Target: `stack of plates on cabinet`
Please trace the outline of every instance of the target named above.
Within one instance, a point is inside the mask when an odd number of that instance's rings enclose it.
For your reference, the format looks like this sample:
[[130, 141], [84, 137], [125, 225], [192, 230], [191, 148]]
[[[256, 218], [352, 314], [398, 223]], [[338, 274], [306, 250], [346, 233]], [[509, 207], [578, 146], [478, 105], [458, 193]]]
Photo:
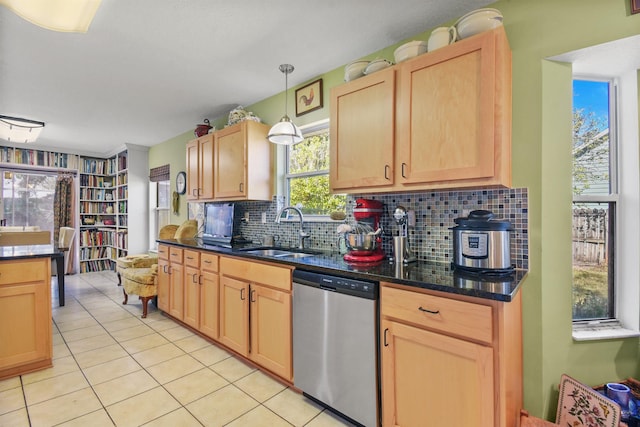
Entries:
[[458, 39], [463, 39], [488, 30], [493, 29], [502, 25], [503, 17], [500, 11], [496, 9], [485, 8], [473, 11], [465, 15], [458, 20], [455, 25], [458, 35]]
[[394, 64], [384, 59], [377, 59], [372, 61], [371, 61], [364, 70], [363, 72], [366, 76], [380, 70], [384, 69]]
[[369, 61], [363, 60], [358, 60], [352, 62], [345, 66], [345, 74], [344, 81], [348, 82], [363, 76], [365, 68], [369, 65]]

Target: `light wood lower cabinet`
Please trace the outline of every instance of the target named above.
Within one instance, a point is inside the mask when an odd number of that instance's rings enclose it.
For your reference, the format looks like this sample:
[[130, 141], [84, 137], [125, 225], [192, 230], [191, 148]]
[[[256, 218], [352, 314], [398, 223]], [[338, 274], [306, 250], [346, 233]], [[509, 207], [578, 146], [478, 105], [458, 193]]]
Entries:
[[184, 280], [183, 253], [183, 249], [171, 246], [169, 250], [170, 263], [169, 274], [169, 309], [168, 313], [175, 318], [179, 320], [183, 320], [184, 312]]
[[169, 297], [170, 275], [169, 246], [160, 244], [158, 246], [158, 265], [157, 288], [157, 299], [158, 309], [167, 313], [169, 312]]
[[51, 266], [49, 257], [25, 260], [5, 261], [0, 261], [0, 379], [21, 374], [51, 366], [52, 362], [52, 333], [50, 276]]
[[221, 256], [207, 251], [184, 249], [170, 245], [159, 245], [158, 284], [158, 308], [203, 334], [215, 340], [287, 381], [292, 382], [292, 299], [291, 295], [292, 281], [292, 268], [271, 264]]
[[519, 294], [509, 303], [469, 298], [452, 299], [449, 295], [433, 294], [384, 283], [381, 287], [381, 356], [383, 425], [409, 427], [417, 426], [468, 425], [483, 427], [508, 427], [517, 425], [518, 412], [522, 404], [522, 366], [521, 303]]
[[200, 318], [198, 330], [205, 335], [214, 339], [218, 339], [219, 333], [219, 276], [218, 272], [219, 256], [210, 253], [202, 252], [200, 260], [200, 298], [199, 296], [200, 309], [199, 318]]
[[195, 250], [185, 250], [183, 260], [184, 266], [183, 299], [183, 322], [195, 329], [199, 329], [200, 315], [200, 290], [201, 286], [200, 271], [200, 252]]
[[227, 346], [287, 381], [291, 381], [293, 373], [292, 369], [291, 278], [291, 268], [231, 258], [221, 257], [220, 262], [220, 341]]
[[243, 356], [247, 357], [249, 350], [249, 306], [248, 302], [249, 284], [250, 283], [222, 275], [220, 282], [220, 342]]

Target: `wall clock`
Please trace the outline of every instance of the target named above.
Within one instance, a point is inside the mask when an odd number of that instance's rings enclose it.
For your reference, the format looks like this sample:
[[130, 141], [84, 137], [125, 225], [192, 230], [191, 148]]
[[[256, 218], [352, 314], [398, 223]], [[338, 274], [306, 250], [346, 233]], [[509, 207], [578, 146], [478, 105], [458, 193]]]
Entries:
[[176, 190], [180, 195], [185, 194], [186, 190], [186, 174], [183, 170], [183, 172], [179, 172], [176, 177]]

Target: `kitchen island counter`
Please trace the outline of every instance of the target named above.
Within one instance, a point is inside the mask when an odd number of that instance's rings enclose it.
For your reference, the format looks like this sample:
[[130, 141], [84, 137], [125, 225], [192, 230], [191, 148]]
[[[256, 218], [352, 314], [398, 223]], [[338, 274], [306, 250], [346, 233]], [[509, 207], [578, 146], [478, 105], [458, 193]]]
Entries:
[[367, 280], [388, 282], [406, 285], [412, 287], [504, 302], [510, 302], [516, 295], [527, 274], [526, 270], [516, 270], [511, 274], [506, 276], [476, 275], [454, 271], [451, 264], [420, 261], [404, 265], [397, 265], [386, 260], [373, 264], [345, 262], [342, 255], [334, 253], [318, 253], [313, 256], [292, 259], [287, 257], [268, 256], [248, 253], [247, 248], [230, 248], [205, 244], [199, 239], [169, 239], [157, 241], [162, 243], [196, 249], [207, 250], [221, 254], [290, 265], [300, 269]]

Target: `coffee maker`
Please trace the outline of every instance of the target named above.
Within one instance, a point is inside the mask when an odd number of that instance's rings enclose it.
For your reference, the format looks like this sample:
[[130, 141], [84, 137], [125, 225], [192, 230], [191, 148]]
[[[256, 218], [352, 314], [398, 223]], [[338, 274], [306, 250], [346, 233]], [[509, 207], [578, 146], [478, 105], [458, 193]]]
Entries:
[[[384, 211], [382, 202], [374, 200], [364, 199], [356, 199], [356, 204], [353, 210], [354, 218], [357, 224], [356, 229], [369, 229], [375, 232], [380, 229], [380, 219]], [[351, 250], [343, 256], [345, 261], [357, 263], [374, 263], [384, 259], [385, 255], [382, 249], [382, 240], [381, 233], [378, 232], [375, 236], [375, 248], [371, 251], [365, 251]]]

